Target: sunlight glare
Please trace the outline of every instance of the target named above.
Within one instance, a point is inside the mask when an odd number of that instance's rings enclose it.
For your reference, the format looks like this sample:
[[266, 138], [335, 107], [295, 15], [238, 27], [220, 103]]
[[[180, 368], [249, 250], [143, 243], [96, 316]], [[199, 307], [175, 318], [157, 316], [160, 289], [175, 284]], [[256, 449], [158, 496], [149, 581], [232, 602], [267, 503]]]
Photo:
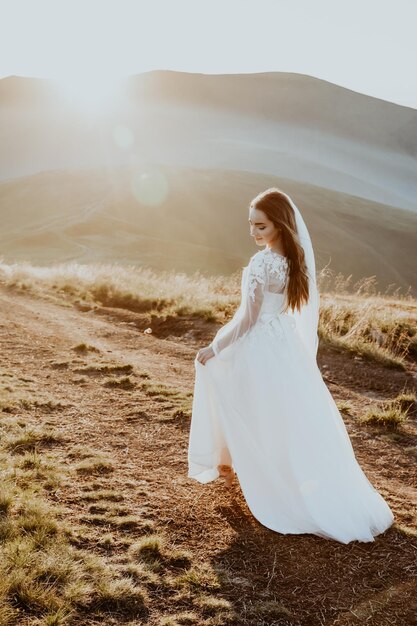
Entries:
[[119, 124], [114, 127], [112, 132], [114, 141], [119, 148], [125, 149], [129, 148], [134, 142], [134, 136], [132, 130], [124, 125]]
[[125, 79], [119, 76], [101, 75], [95, 71], [88, 74], [80, 73], [57, 80], [60, 91], [71, 103], [74, 107], [79, 108], [86, 112], [92, 112], [97, 113], [110, 108], [114, 104], [120, 93], [122, 85]]

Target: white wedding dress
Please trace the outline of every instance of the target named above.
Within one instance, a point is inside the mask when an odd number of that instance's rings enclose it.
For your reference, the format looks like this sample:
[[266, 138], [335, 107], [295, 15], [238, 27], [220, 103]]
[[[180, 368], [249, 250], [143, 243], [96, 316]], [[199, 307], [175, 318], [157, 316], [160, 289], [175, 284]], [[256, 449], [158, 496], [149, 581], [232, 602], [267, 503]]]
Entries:
[[242, 303], [232, 319], [219, 329], [211, 345], [216, 355], [203, 364], [195, 358], [195, 381], [188, 451], [188, 476], [202, 483], [211, 482], [219, 476], [217, 464], [232, 464], [249, 508], [256, 519], [270, 529], [283, 534], [311, 533], [345, 543], [355, 540], [369, 542], [393, 523], [394, 516], [387, 503], [370, 482], [357, 462], [349, 436], [337, 406], [322, 377], [313, 352], [309, 351], [297, 329], [295, 318], [283, 311], [288, 272], [288, 259], [267, 247], [253, 255], [242, 273]]

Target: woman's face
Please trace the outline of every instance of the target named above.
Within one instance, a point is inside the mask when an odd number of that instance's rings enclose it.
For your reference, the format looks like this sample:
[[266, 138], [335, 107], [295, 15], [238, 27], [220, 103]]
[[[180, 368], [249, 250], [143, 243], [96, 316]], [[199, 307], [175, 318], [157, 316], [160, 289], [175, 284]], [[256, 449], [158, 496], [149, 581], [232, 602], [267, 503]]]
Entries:
[[270, 246], [278, 240], [279, 231], [272, 221], [268, 218], [264, 212], [259, 209], [253, 208], [251, 207], [249, 211], [249, 217], [250, 233], [253, 238], [254, 236], [255, 242], [259, 245], [268, 245]]

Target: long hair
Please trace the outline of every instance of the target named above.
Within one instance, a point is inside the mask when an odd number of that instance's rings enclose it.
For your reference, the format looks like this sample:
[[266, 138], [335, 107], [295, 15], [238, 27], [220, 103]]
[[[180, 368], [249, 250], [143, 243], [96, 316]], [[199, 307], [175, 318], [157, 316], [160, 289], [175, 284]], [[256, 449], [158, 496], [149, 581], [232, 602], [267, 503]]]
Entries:
[[304, 250], [299, 240], [298, 236], [294, 211], [287, 199], [284, 192], [276, 187], [271, 187], [260, 193], [250, 202], [250, 207], [263, 211], [270, 221], [272, 221], [276, 227], [281, 229], [281, 237], [285, 253], [287, 257], [289, 268], [289, 277], [286, 289], [286, 302], [285, 311], [289, 308], [300, 310], [302, 304], [308, 302], [309, 294], [309, 282], [305, 260]]

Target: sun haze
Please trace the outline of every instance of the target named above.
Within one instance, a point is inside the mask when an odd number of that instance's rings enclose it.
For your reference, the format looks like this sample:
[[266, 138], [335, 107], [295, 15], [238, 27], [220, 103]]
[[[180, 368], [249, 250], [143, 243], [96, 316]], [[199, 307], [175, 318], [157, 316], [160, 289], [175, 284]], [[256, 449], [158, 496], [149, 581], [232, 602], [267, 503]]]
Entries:
[[[122, 3], [111, 0], [68, 0], [3, 0], [0, 33], [0, 76], [17, 75], [60, 79], [71, 93], [80, 96], [78, 102], [86, 105], [107, 95], [115, 76], [121, 77], [157, 69], [210, 74], [227, 74], [269, 72], [293, 72], [313, 76], [362, 93], [412, 107], [417, 107], [417, 82], [412, 61], [417, 57], [417, 41], [413, 27], [417, 21], [417, 4], [412, 0], [398, 0], [394, 3], [383, 0], [351, 0], [348, 4], [327, 0], [288, 2], [281, 0], [212, 0], [206, 3], [193, 0], [154, 0], [150, 1], [126, 0]], [[93, 90], [92, 76], [98, 77]]]

